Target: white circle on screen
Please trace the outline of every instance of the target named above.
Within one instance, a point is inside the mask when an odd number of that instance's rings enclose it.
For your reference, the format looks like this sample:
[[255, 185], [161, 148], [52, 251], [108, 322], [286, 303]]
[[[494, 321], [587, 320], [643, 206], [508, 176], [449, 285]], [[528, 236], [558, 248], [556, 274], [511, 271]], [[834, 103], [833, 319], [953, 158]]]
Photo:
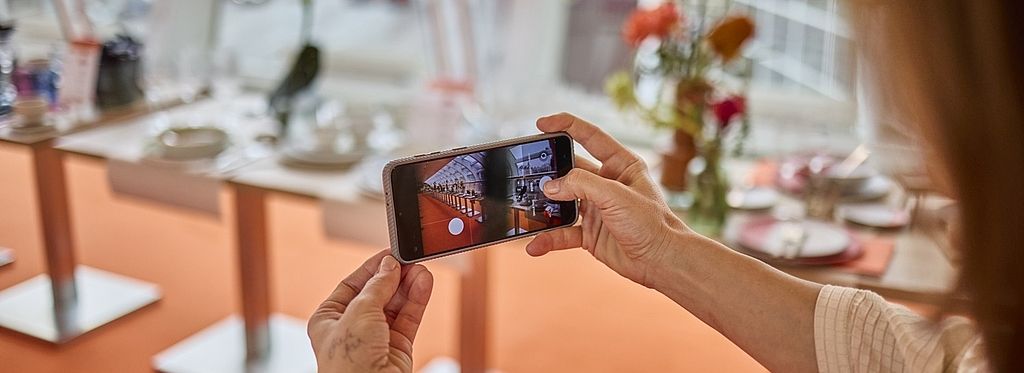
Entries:
[[539, 186], [542, 191], [544, 188], [544, 186], [547, 182], [552, 180], [552, 177], [548, 176], [543, 176], [539, 181]]
[[464, 222], [459, 218], [454, 218], [449, 221], [448, 226], [448, 230], [451, 235], [456, 236], [462, 233], [465, 227]]

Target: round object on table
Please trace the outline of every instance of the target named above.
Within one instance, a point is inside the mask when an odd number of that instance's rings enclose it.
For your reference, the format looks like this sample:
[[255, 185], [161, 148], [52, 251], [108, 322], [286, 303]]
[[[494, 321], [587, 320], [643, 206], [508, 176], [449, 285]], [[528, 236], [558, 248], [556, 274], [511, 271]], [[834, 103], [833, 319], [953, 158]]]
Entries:
[[870, 205], [864, 205], [846, 206], [841, 209], [841, 215], [848, 221], [857, 224], [871, 227], [888, 229], [899, 228], [907, 225], [910, 221], [910, 214], [904, 210], [881, 204], [872, 204]]
[[214, 157], [224, 151], [228, 145], [228, 136], [226, 132], [216, 127], [185, 127], [181, 128], [172, 128], [164, 131], [157, 136], [157, 148], [159, 157], [171, 160], [190, 160]]
[[281, 162], [286, 165], [304, 168], [311, 168], [329, 170], [336, 170], [349, 168], [362, 160], [365, 155], [361, 152], [347, 152], [341, 153], [326, 149], [302, 149], [294, 147], [286, 147], [281, 153]]
[[864, 244], [853, 237], [851, 243], [848, 248], [841, 253], [836, 255], [816, 258], [799, 258], [788, 260], [779, 261], [779, 264], [787, 265], [810, 266], [824, 266], [841, 264], [858, 259], [864, 254]]
[[779, 196], [778, 192], [772, 188], [762, 187], [756, 187], [752, 188], [737, 188], [730, 191], [727, 195], [726, 200], [730, 207], [741, 210], [765, 210], [773, 207], [778, 202]]
[[28, 135], [48, 132], [56, 130], [55, 123], [51, 120], [45, 120], [33, 123], [28, 123], [19, 115], [15, 115], [11, 120], [9, 127], [13, 133], [23, 135]]
[[869, 201], [883, 198], [888, 195], [894, 185], [893, 181], [886, 176], [877, 175], [868, 179], [856, 189], [844, 192], [840, 199], [844, 201]]
[[26, 127], [39, 125], [43, 125], [43, 120], [49, 109], [49, 102], [42, 98], [18, 98], [13, 104], [13, 109], [14, 113], [22, 118], [21, 126]]
[[[819, 221], [809, 220], [795, 222], [772, 220], [762, 220], [749, 223], [740, 231], [739, 243], [746, 248], [755, 251], [777, 258], [818, 258], [839, 255], [850, 247], [852, 240], [850, 234], [843, 228], [834, 224]], [[797, 250], [788, 246], [792, 240], [803, 241]]]

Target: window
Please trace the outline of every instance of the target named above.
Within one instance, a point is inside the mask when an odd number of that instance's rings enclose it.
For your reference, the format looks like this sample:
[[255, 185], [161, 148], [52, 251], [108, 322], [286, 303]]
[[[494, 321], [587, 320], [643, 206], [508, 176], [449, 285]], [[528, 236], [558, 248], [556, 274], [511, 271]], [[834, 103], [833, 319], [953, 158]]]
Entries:
[[749, 14], [757, 20], [758, 34], [749, 49], [749, 55], [755, 62], [755, 84], [778, 88], [791, 89], [821, 95], [837, 101], [848, 101], [853, 97], [855, 69], [852, 50], [853, 43], [844, 12], [845, 0], [735, 0], [736, 8]]

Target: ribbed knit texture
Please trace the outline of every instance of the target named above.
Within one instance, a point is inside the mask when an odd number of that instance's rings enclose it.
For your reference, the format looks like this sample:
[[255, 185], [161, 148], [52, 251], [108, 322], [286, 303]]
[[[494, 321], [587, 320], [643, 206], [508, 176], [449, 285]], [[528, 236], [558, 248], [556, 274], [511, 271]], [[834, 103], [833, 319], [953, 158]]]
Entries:
[[814, 328], [817, 364], [820, 372], [988, 372], [979, 337], [971, 321], [962, 317], [949, 317], [938, 323], [934, 323], [901, 306], [888, 303], [874, 292], [833, 286], [823, 286], [816, 301]]

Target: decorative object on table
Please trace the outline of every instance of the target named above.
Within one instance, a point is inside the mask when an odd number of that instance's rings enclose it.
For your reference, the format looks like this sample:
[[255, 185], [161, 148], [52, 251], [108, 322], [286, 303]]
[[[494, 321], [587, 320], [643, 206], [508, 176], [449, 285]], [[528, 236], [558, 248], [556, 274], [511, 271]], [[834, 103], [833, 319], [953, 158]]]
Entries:
[[812, 168], [818, 169], [824, 180], [834, 182], [839, 189], [839, 201], [846, 202], [856, 202], [876, 200], [887, 196], [894, 186], [893, 180], [879, 174], [867, 165], [860, 165], [853, 173], [843, 177], [839, 177], [832, 168], [839, 163], [838, 158], [827, 154], [817, 153], [807, 153], [794, 155], [781, 160], [778, 165], [775, 183], [782, 191], [795, 196], [807, 196], [809, 181], [813, 173]]
[[108, 109], [128, 106], [138, 101], [144, 97], [140, 84], [142, 78], [141, 63], [142, 44], [130, 36], [121, 34], [104, 43], [102, 48], [96, 88], [96, 96], [97, 106], [101, 109]]
[[62, 64], [62, 72], [60, 78], [60, 91], [59, 102], [62, 107], [80, 117], [90, 117], [93, 113], [101, 49], [101, 45], [93, 40], [81, 39], [70, 42]]
[[165, 160], [182, 161], [213, 158], [225, 150], [229, 144], [229, 138], [226, 132], [218, 128], [210, 126], [198, 126], [196, 127], [188, 127], [170, 128], [160, 133], [156, 139], [155, 155]]
[[[623, 39], [637, 50], [635, 72], [619, 72], [606, 81], [606, 91], [619, 108], [637, 113], [644, 120], [656, 126], [673, 129], [671, 147], [663, 153], [661, 183], [668, 191], [682, 191], [694, 184], [687, 181], [688, 162], [701, 153], [710, 151], [721, 152], [721, 144], [715, 145], [715, 139], [723, 135], [735, 114], [742, 119], [741, 137], [746, 134], [748, 125], [743, 108], [743, 88], [746, 73], [734, 74], [728, 69], [736, 67], [740, 48], [753, 36], [754, 24], [749, 17], [738, 15], [724, 15], [729, 9], [710, 5], [708, 0], [695, 1], [684, 18], [675, 2], [666, 2], [654, 9], [637, 9], [629, 18], [623, 28]], [[636, 88], [653, 82], [660, 87], [654, 94], [653, 103], [639, 102]], [[712, 111], [734, 109], [726, 122], [711, 123], [708, 119]]]
[[39, 58], [30, 60], [26, 63], [19, 65], [15, 70], [13, 76], [15, 86], [19, 97], [39, 97], [45, 99], [49, 105], [56, 107], [58, 98], [58, 88], [59, 74], [57, 70], [61, 62], [54, 55], [47, 58]]
[[910, 215], [906, 210], [882, 204], [868, 204], [866, 205], [854, 205], [844, 206], [839, 209], [839, 214], [846, 221], [859, 225], [876, 228], [887, 229], [891, 229], [902, 228], [910, 223]]
[[345, 115], [347, 109], [337, 101], [326, 100], [310, 95], [303, 95], [296, 99], [289, 121], [290, 124], [280, 151], [280, 160], [284, 165], [302, 168], [326, 170], [336, 170], [347, 169], [365, 157], [366, 149], [359, 146], [353, 132], [352, 124]]
[[303, 46], [291, 68], [287, 74], [268, 98], [268, 105], [271, 112], [279, 121], [281, 126], [279, 136], [285, 137], [288, 130], [290, 113], [296, 96], [310, 88], [318, 75], [320, 67], [320, 51], [312, 42], [313, 0], [302, 0], [303, 11], [301, 25], [301, 42]]
[[860, 241], [848, 231], [834, 224], [811, 220], [790, 220], [758, 219], [745, 224], [740, 229], [737, 243], [753, 255], [767, 261], [781, 264], [804, 265], [831, 265], [843, 263], [859, 258], [863, 253], [863, 247]]
[[49, 102], [43, 98], [35, 97], [23, 97], [16, 100], [13, 105], [14, 114], [19, 117], [24, 125], [32, 125], [39, 124], [45, 120], [46, 115], [49, 110]]

